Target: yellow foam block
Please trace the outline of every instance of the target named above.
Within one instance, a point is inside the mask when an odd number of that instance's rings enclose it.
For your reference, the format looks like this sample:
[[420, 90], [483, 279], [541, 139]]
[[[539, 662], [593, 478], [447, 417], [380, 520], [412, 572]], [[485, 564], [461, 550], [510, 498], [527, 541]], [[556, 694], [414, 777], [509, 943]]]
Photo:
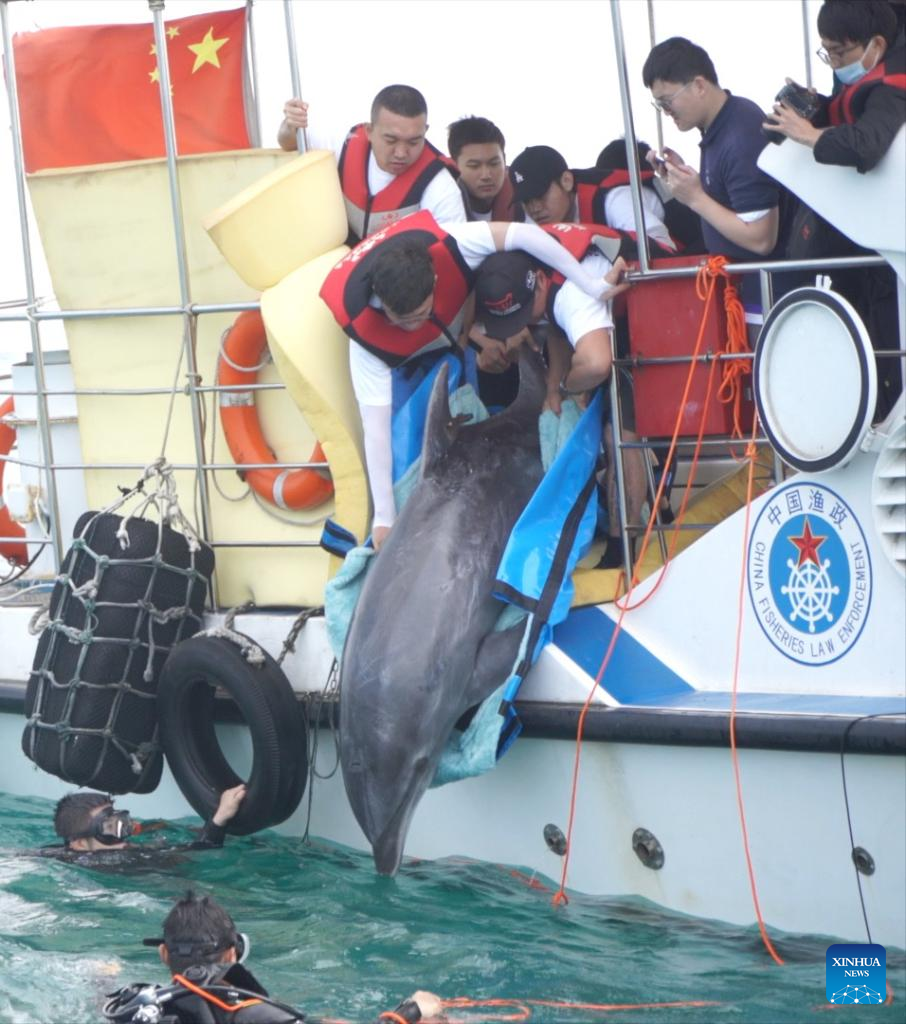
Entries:
[[369, 521], [369, 498], [363, 451], [361, 421], [349, 374], [349, 341], [318, 293], [328, 272], [349, 250], [343, 246], [310, 261], [261, 295], [261, 310], [267, 331], [270, 350], [282, 379], [320, 441], [329, 464], [335, 490], [335, 510], [332, 518], [362, 542], [366, 538]]
[[312, 150], [271, 172], [205, 216], [202, 224], [227, 261], [247, 284], [258, 292], [272, 287], [297, 268], [343, 243], [348, 233], [347, 219], [334, 154], [326, 150]]
[[[85, 169], [44, 172], [29, 177], [29, 188], [56, 295], [63, 308], [103, 308], [180, 304], [166, 162], [155, 160]], [[212, 540], [222, 545], [216, 551], [217, 599], [223, 607], [254, 600], [258, 605], [320, 605], [329, 571], [329, 556], [318, 545], [325, 515], [333, 514], [333, 502], [306, 512], [288, 512], [258, 502], [234, 470], [208, 471]], [[179, 316], [67, 321], [66, 329], [75, 383], [79, 389], [172, 387], [183, 342], [184, 320]], [[179, 172], [192, 300], [202, 304], [253, 299], [255, 294], [226, 263], [201, 225], [202, 213], [294, 158], [279, 151], [250, 150], [179, 158]], [[170, 406], [168, 394], [109, 396], [82, 393], [77, 400], [83, 460], [90, 463], [150, 463], [160, 454]], [[265, 436], [280, 462], [307, 461], [316, 436], [290, 395], [283, 390], [259, 392], [256, 403]], [[165, 455], [173, 464], [195, 464], [196, 456], [190, 402], [184, 391], [186, 367], [182, 365]], [[221, 335], [237, 316], [234, 312], [199, 316], [195, 344], [200, 383], [214, 383]], [[102, 508], [118, 496], [117, 486], [134, 484], [141, 471], [93, 468], [84, 474], [90, 508]], [[220, 426], [215, 397], [207, 393], [202, 399], [205, 411], [205, 458], [215, 463], [232, 463]], [[191, 518], [197, 506], [195, 472], [181, 469], [176, 476], [181, 505]], [[280, 379], [271, 365], [258, 376], [263, 383]], [[265, 542], [263, 547], [230, 546], [251, 541]]]
[[613, 601], [625, 592], [625, 573], [618, 569], [587, 569], [579, 568], [574, 571], [572, 578], [574, 589], [571, 607], [600, 604]]

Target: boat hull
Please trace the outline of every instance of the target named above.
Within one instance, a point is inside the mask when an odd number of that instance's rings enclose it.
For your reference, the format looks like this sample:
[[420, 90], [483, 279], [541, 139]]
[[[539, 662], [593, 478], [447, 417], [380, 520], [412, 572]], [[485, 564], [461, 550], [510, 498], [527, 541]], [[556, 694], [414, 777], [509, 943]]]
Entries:
[[[744, 809], [759, 900], [765, 921], [774, 929], [867, 942], [866, 919], [875, 943], [906, 949], [906, 929], [902, 909], [906, 903], [906, 773], [903, 754], [847, 752], [844, 756], [848, 810], [844, 796], [839, 751], [743, 748], [739, 753]], [[583, 744], [567, 889], [596, 896], [641, 896], [671, 910], [745, 926], [756, 921], [741, 832], [730, 752], [722, 746], [675, 744], [628, 741], [592, 737]], [[492, 773], [428, 791], [414, 817], [407, 845], [407, 858], [463, 857], [512, 866], [515, 879], [556, 890], [564, 860], [546, 846], [543, 829], [551, 824], [567, 832], [575, 748], [575, 738], [540, 735], [544, 708], [523, 705], [528, 730]], [[294, 835], [311, 834], [364, 851], [369, 848], [343, 793], [334, 732], [325, 724], [319, 731], [310, 818], [307, 799], [279, 831]], [[33, 768], [20, 752], [22, 719], [9, 695], [0, 722], [0, 741], [7, 752], [0, 774], [0, 786], [6, 793], [57, 798], [72, 787]], [[138, 816], [182, 817], [192, 812], [167, 771], [155, 794], [124, 798]], [[219, 726], [224, 751], [240, 773], [251, 762], [247, 732], [242, 725]], [[664, 854], [662, 867], [646, 867], [633, 848], [638, 828], [655, 836]], [[874, 862], [874, 874], [858, 876], [851, 857], [850, 823], [855, 845], [869, 852]], [[579, 707], [556, 709], [560, 724], [547, 732], [565, 732], [566, 722], [577, 720]], [[880, 742], [881, 749], [896, 750], [897, 742]], [[703, 732], [714, 728], [700, 715]]]

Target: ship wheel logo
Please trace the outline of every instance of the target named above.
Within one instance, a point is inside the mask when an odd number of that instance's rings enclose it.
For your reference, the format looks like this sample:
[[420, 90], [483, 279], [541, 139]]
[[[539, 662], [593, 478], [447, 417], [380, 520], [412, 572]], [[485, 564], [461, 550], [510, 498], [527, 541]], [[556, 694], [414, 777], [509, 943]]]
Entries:
[[788, 558], [786, 564], [790, 571], [787, 584], [781, 587], [781, 593], [790, 597], [792, 608], [789, 618], [792, 623], [801, 620], [805, 622], [809, 633], [814, 634], [816, 630], [816, 623], [833, 622], [832, 599], [840, 593], [840, 588], [832, 583], [828, 570], [831, 565], [831, 559], [819, 560], [818, 550], [828, 537], [812, 534], [808, 517], [806, 517], [802, 536], [788, 536], [788, 542], [798, 549], [798, 559]]
[[801, 480], [770, 493], [759, 513], [750, 540], [747, 568], [748, 586], [752, 610], [769, 642], [787, 657], [807, 665], [827, 664], [846, 654], [860, 637], [870, 608], [872, 580], [868, 545], [854, 511], [840, 496], [823, 485]]

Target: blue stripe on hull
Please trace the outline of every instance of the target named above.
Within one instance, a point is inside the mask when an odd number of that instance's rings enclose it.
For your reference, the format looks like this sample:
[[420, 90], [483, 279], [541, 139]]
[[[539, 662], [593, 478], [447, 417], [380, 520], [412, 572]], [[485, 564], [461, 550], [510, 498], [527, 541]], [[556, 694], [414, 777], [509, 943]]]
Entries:
[[[672, 670], [627, 632], [622, 630], [602, 683], [603, 687], [619, 703], [631, 707], [718, 712], [729, 712], [731, 701], [730, 691], [697, 690]], [[836, 716], [906, 715], [906, 699], [899, 696], [877, 696], [741, 692], [737, 698], [737, 708], [742, 712]], [[575, 609], [554, 631], [552, 642], [592, 678], [596, 677], [615, 628], [615, 622], [597, 607]]]
[[[692, 693], [693, 688], [624, 630], [620, 634], [604, 680], [604, 687], [620, 703], [656, 702], [660, 699]], [[585, 607], [574, 611], [554, 629], [553, 641], [563, 652], [592, 677], [596, 677], [615, 628], [613, 620], [596, 607]]]

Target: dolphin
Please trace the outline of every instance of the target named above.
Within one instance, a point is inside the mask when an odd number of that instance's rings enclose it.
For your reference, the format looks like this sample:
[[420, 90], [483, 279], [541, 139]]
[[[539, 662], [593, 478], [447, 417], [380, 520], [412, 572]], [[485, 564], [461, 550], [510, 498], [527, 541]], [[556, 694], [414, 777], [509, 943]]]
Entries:
[[340, 686], [340, 752], [345, 787], [353, 812], [371, 845], [377, 872], [393, 876], [400, 863], [413, 811], [432, 780], [450, 732], [463, 713], [493, 692], [507, 677], [517, 655], [523, 631], [521, 624], [508, 630], [492, 631], [502, 606], [491, 594], [498, 566], [512, 528], [543, 476], [537, 426], [545, 395], [543, 368], [537, 355], [526, 351], [520, 358], [520, 390], [514, 403], [505, 411], [480, 423], [467, 425], [450, 414], [446, 365], [438, 374], [429, 400], [419, 480], [367, 575], [349, 629], [342, 659]]

